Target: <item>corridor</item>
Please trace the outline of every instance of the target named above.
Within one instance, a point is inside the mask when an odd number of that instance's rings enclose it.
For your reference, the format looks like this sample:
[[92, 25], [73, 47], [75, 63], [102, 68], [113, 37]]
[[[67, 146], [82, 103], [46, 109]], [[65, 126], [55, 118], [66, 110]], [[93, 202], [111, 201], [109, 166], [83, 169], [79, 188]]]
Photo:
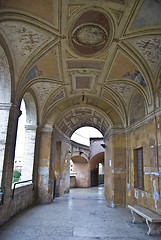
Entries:
[[0, 239], [7, 240], [13, 240], [17, 239], [22, 240], [74, 240], [92, 239], [109, 240], [113, 239], [132, 240], [130, 239], [139, 240], [143, 240], [160, 239], [160, 236], [155, 236], [151, 237], [146, 234], [147, 230], [146, 224], [132, 224], [130, 211], [124, 207], [111, 208], [104, 197], [104, 191], [103, 187], [93, 187], [95, 188], [81, 189], [71, 189], [69, 193], [55, 199], [52, 204], [35, 206], [22, 212], [13, 218], [6, 224], [0, 228]]

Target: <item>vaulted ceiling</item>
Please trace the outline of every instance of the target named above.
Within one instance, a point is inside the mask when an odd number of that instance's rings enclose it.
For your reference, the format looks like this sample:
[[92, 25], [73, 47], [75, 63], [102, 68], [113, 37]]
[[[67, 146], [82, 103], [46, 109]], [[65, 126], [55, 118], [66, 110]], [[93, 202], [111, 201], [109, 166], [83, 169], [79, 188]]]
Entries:
[[111, 128], [123, 129], [143, 119], [149, 114], [161, 106], [156, 97], [160, 98], [161, 54], [161, 0], [155, 0], [67, 0], [0, 0], [0, 41], [9, 59], [12, 81], [12, 102], [19, 102], [28, 91], [33, 96], [37, 109], [38, 123], [41, 127], [46, 124], [54, 126], [62, 133], [69, 137], [78, 128], [86, 125], [95, 127], [105, 134]]

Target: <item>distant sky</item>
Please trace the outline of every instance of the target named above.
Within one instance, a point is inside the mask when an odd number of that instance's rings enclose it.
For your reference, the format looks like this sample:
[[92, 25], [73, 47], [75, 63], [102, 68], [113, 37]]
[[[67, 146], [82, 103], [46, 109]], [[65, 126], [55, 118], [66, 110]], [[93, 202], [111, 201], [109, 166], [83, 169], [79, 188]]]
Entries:
[[82, 127], [78, 129], [73, 133], [73, 134], [71, 138], [71, 140], [72, 140], [81, 144], [83, 144], [89, 146], [90, 142], [89, 144], [89, 138], [102, 138], [103, 136], [100, 131], [99, 131], [96, 129], [92, 127]]

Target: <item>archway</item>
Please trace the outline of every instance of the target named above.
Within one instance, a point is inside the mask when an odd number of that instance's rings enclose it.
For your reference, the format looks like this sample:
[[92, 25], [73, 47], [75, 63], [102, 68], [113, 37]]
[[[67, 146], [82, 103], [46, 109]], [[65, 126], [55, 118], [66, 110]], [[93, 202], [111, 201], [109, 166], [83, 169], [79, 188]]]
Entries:
[[104, 164], [104, 152], [103, 154], [104, 149], [102, 148], [101, 144], [104, 144], [103, 136], [100, 131], [99, 131], [95, 128], [91, 127], [87, 126], [89, 127], [82, 127], [76, 130], [73, 134], [71, 138], [73, 140], [77, 141], [77, 143], [76, 143], [72, 141], [72, 146], [71, 165], [70, 170], [71, 168], [70, 177], [70, 186], [71, 188], [78, 187], [83, 187], [98, 186], [100, 181], [101, 182], [103, 183], [103, 173], [102, 175], [103, 167], [102, 170], [100, 164]]
[[7, 57], [4, 51], [0, 45], [0, 121], [1, 125], [0, 138], [0, 187], [1, 185], [2, 174], [3, 168], [3, 164], [4, 156], [5, 146], [7, 131], [8, 120], [10, 107], [11, 107], [11, 79], [9, 65]]
[[23, 98], [21, 102], [21, 109], [22, 113], [19, 119], [18, 126], [17, 136], [16, 147], [14, 164], [13, 179], [13, 183], [19, 181], [23, 181], [32, 180], [33, 176], [34, 155], [35, 151], [35, 147], [36, 127], [37, 118], [36, 115], [36, 108], [33, 97], [30, 93], [26, 93]]

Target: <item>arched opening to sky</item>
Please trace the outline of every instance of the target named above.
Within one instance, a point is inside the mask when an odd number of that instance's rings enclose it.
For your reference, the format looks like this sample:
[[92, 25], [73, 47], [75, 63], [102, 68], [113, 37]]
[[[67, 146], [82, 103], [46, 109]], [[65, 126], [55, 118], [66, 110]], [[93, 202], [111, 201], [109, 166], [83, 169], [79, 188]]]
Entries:
[[100, 131], [93, 127], [85, 126], [87, 127], [82, 127], [78, 129], [72, 134], [71, 139], [71, 140], [81, 144], [89, 146], [90, 144], [90, 138], [103, 138], [103, 136]]

